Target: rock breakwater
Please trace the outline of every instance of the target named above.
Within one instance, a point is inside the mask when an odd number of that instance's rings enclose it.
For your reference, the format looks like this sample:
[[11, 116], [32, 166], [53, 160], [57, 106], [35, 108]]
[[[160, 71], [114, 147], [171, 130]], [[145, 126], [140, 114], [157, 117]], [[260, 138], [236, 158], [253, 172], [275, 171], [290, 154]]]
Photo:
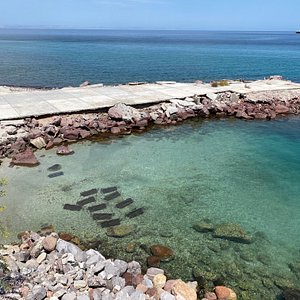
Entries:
[[[16, 165], [34, 166], [38, 163], [29, 149], [47, 149], [67, 143], [94, 137], [106, 138], [111, 135], [125, 135], [135, 131], [141, 132], [152, 124], [163, 125], [174, 125], [192, 117], [233, 117], [248, 120], [256, 119], [269, 120], [283, 115], [300, 113], [300, 90], [286, 90], [282, 91], [255, 92], [243, 94], [233, 92], [211, 93], [204, 96], [195, 96], [191, 98], [179, 99], [171, 99], [170, 101], [141, 108], [136, 108], [120, 103], [111, 108], [106, 112], [101, 112], [86, 114], [65, 115], [39, 119], [29, 118], [23, 120], [1, 121], [0, 126], [0, 158], [8, 157], [13, 159], [12, 163]], [[67, 153], [71, 154], [72, 150], [68, 149]]]

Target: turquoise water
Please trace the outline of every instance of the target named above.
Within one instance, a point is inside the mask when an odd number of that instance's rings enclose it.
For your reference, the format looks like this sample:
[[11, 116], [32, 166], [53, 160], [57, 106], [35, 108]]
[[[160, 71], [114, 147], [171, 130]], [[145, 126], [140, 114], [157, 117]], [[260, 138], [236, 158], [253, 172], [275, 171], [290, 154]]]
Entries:
[[[53, 224], [58, 231], [72, 232], [84, 240], [101, 240], [100, 250], [110, 256], [137, 260], [144, 264], [148, 255], [144, 248], [159, 243], [171, 247], [176, 253], [175, 259], [162, 265], [170, 276], [191, 279], [194, 269], [208, 276], [225, 277], [225, 283], [237, 290], [242, 299], [274, 299], [280, 292], [279, 286], [292, 285], [299, 288], [299, 270], [290, 266], [300, 262], [300, 203], [299, 199], [300, 191], [300, 117], [292, 117], [267, 122], [261, 121], [246, 122], [232, 119], [188, 122], [176, 127], [156, 128], [141, 135], [133, 135], [107, 142], [85, 142], [71, 145], [75, 152], [74, 156], [60, 157], [55, 154], [55, 150], [36, 152], [41, 164], [36, 169], [0, 167], [0, 177], [8, 178], [9, 184], [3, 187], [8, 195], [1, 198], [1, 204], [7, 208], [1, 215], [2, 226], [10, 233], [6, 241], [13, 240], [18, 232], [28, 229], [38, 230], [42, 225]], [[133, 219], [124, 218], [124, 212], [112, 206], [108, 209], [122, 219], [121, 224], [135, 224], [135, 234], [119, 239], [107, 237], [106, 230], [97, 225], [86, 211], [74, 212], [63, 210], [63, 203], [76, 203], [81, 191], [96, 187], [104, 187], [117, 185], [124, 199], [131, 196], [135, 201], [132, 207], [145, 207], [145, 214]], [[238, 224], [254, 237], [253, 244], [242, 244], [214, 238], [208, 233], [199, 233], [192, 228], [195, 223], [207, 219], [216, 224], [231, 222]], [[52, 179], [48, 178], [47, 168], [56, 163], [61, 164], [64, 176]], [[125, 251], [129, 242], [136, 246], [132, 254]]]
[[300, 36], [293, 32], [221, 32], [199, 31], [132, 31], [88, 30], [8, 30], [0, 29], [0, 85], [6, 85], [49, 87], [76, 86], [86, 80], [95, 83], [101, 82], [106, 84], [125, 83], [132, 81], [146, 81], [169, 80], [184, 81], [203, 80], [208, 81], [226, 78], [231, 79], [257, 79], [276, 74], [280, 74], [291, 80], [299, 82], [300, 64]]

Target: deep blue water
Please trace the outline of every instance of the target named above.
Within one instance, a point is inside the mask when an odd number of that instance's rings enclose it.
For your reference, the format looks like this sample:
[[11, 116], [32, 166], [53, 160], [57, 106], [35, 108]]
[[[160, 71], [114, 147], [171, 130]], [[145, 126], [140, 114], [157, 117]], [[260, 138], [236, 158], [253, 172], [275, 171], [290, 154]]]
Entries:
[[0, 85], [40, 86], [57, 87], [72, 85], [76, 86], [85, 80], [95, 83], [101, 82], [107, 84], [126, 83], [132, 81], [151, 81], [164, 80], [191, 81], [200, 79], [207, 81], [226, 78], [231, 79], [259, 79], [270, 75], [279, 74], [291, 80], [300, 82], [300, 35], [293, 32], [220, 32], [198, 31], [121, 31], [99, 30], [13, 30], [1, 29], [0, 34]]

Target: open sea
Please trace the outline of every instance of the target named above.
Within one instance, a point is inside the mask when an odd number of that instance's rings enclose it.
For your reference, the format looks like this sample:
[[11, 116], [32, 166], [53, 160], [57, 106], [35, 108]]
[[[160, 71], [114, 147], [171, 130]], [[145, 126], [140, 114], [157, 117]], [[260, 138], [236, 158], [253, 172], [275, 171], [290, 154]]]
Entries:
[[[97, 243], [101, 252], [107, 256], [139, 261], [144, 267], [152, 244], [170, 246], [176, 254], [174, 259], [161, 265], [170, 277], [180, 277], [186, 280], [205, 278], [205, 287], [211, 290], [214, 283], [222, 283], [234, 289], [242, 300], [277, 300], [283, 289], [289, 287], [300, 288], [300, 117], [292, 116], [269, 121], [245, 121], [232, 119], [192, 120], [177, 126], [160, 127], [156, 126], [147, 132], [105, 141], [86, 141], [70, 145], [76, 154], [66, 157], [58, 157], [53, 150], [36, 152], [40, 165], [35, 168], [10, 167], [4, 162], [0, 168], [0, 242], [16, 241], [18, 232], [37, 229], [52, 224], [57, 231], [73, 233], [83, 242]], [[277, 73], [300, 83], [300, 35], [286, 32], [264, 32], [90, 31], [1, 31], [0, 33], [0, 85], [54, 87], [70, 85], [76, 86], [85, 80], [95, 83], [115, 84], [138, 81], [174, 80], [178, 81], [209, 80], [228, 78], [258, 79]], [[123, 197], [106, 202], [100, 192], [96, 197], [97, 203], [107, 203], [106, 212], [121, 220], [121, 224], [135, 228], [132, 234], [122, 238], [109, 237], [106, 228], [102, 228], [86, 209], [79, 212], [64, 210], [62, 205], [76, 203], [80, 198], [80, 192], [95, 188], [103, 188], [116, 185]], [[215, 237], [211, 231], [203, 233], [195, 230], [195, 225], [204, 223], [219, 229], [230, 223], [235, 229], [238, 225], [253, 239], [250, 244]], [[59, 163], [64, 176], [49, 179], [49, 167]], [[144, 214], [131, 219], [126, 214], [136, 208], [144, 208]], [[115, 207], [117, 202], [132, 197], [133, 203], [124, 208]]]
[[300, 67], [300, 35], [293, 32], [221, 32], [199, 31], [133, 31], [69, 30], [10, 30], [0, 29], [0, 85], [12, 85], [46, 87], [77, 86], [85, 80], [95, 83], [113, 84], [134, 81], [147, 81], [151, 82], [159, 80], [192, 81], [200, 79], [206, 81], [221, 79], [260, 79], [266, 76], [279, 74], [290, 80], [299, 81]]

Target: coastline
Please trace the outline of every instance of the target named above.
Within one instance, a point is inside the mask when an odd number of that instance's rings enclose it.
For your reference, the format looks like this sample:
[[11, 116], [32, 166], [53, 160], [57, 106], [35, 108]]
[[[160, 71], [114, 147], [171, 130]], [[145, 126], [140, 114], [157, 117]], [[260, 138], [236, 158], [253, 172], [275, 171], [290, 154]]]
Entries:
[[[82, 249], [69, 239], [67, 234], [58, 234], [51, 228], [45, 228], [40, 232], [24, 232], [20, 234], [21, 245], [4, 245], [0, 252], [0, 270], [2, 279], [0, 283], [0, 299], [18, 299], [81, 300], [116, 299], [121, 300], [150, 299], [173, 300], [195, 300], [199, 299], [208, 300], [237, 300], [237, 295], [233, 290], [225, 286], [217, 285], [212, 289], [201, 287], [201, 279], [191, 282], [185, 282], [179, 279], [168, 279], [163, 269], [154, 266], [144, 270], [137, 261], [126, 262], [118, 259], [106, 259], [100, 252], [90, 248]], [[172, 259], [169, 249], [160, 245], [156, 245], [156, 254], [165, 259]]]
[[[252, 89], [246, 86], [250, 85], [243, 83], [243, 87], [234, 88], [235, 83], [231, 84], [224, 81], [222, 85], [212, 83], [209, 90], [206, 84], [206, 94], [195, 94], [191, 97], [179, 97], [161, 101], [147, 97], [138, 101], [130, 99], [126, 103], [116, 100], [114, 106], [107, 102], [91, 110], [83, 111], [74, 109], [73, 113], [51, 114], [47, 116], [38, 113], [36, 117], [29, 117], [12, 120], [0, 120], [0, 158], [11, 158], [13, 165], [34, 166], [39, 164], [33, 152], [38, 149], [58, 147], [58, 154], [70, 154], [68, 149], [65, 145], [84, 139], [104, 139], [120, 135], [127, 135], [133, 132], [142, 132], [146, 130], [152, 125], [162, 126], [179, 124], [188, 118], [235, 118], [247, 120], [269, 120], [289, 114], [299, 115], [300, 111], [300, 87], [291, 82], [282, 80], [276, 76], [261, 82], [252, 82]], [[133, 87], [143, 87], [143, 83], [132, 83], [125, 86], [129, 89]], [[168, 84], [168, 89], [177, 83], [164, 82], [161, 89], [165, 88], [164, 84]], [[81, 93], [89, 92], [90, 88], [82, 87]], [[10, 92], [11, 96], [20, 94], [17, 92]], [[267, 85], [271, 86], [269, 90], [265, 90]], [[34, 103], [34, 99], [29, 102]]]
[[135, 132], [142, 132], [148, 129], [153, 125], [163, 126], [181, 124], [184, 120], [192, 118], [237, 118], [249, 121], [256, 119], [265, 121], [291, 114], [300, 114], [300, 90], [293, 90], [256, 92], [245, 95], [233, 92], [220, 92], [215, 95], [196, 96], [192, 98], [176, 99], [159, 103], [133, 107], [125, 104], [117, 104], [105, 110], [101, 110], [91, 113], [80, 113], [64, 115], [55, 115], [48, 118], [28, 118], [15, 121], [5, 121], [1, 123], [7, 134], [6, 138], [0, 149], [7, 159], [12, 158], [14, 165], [33, 166], [38, 164], [33, 152], [38, 149], [57, 147], [57, 154], [71, 154], [68, 144], [84, 139], [105, 139]]

